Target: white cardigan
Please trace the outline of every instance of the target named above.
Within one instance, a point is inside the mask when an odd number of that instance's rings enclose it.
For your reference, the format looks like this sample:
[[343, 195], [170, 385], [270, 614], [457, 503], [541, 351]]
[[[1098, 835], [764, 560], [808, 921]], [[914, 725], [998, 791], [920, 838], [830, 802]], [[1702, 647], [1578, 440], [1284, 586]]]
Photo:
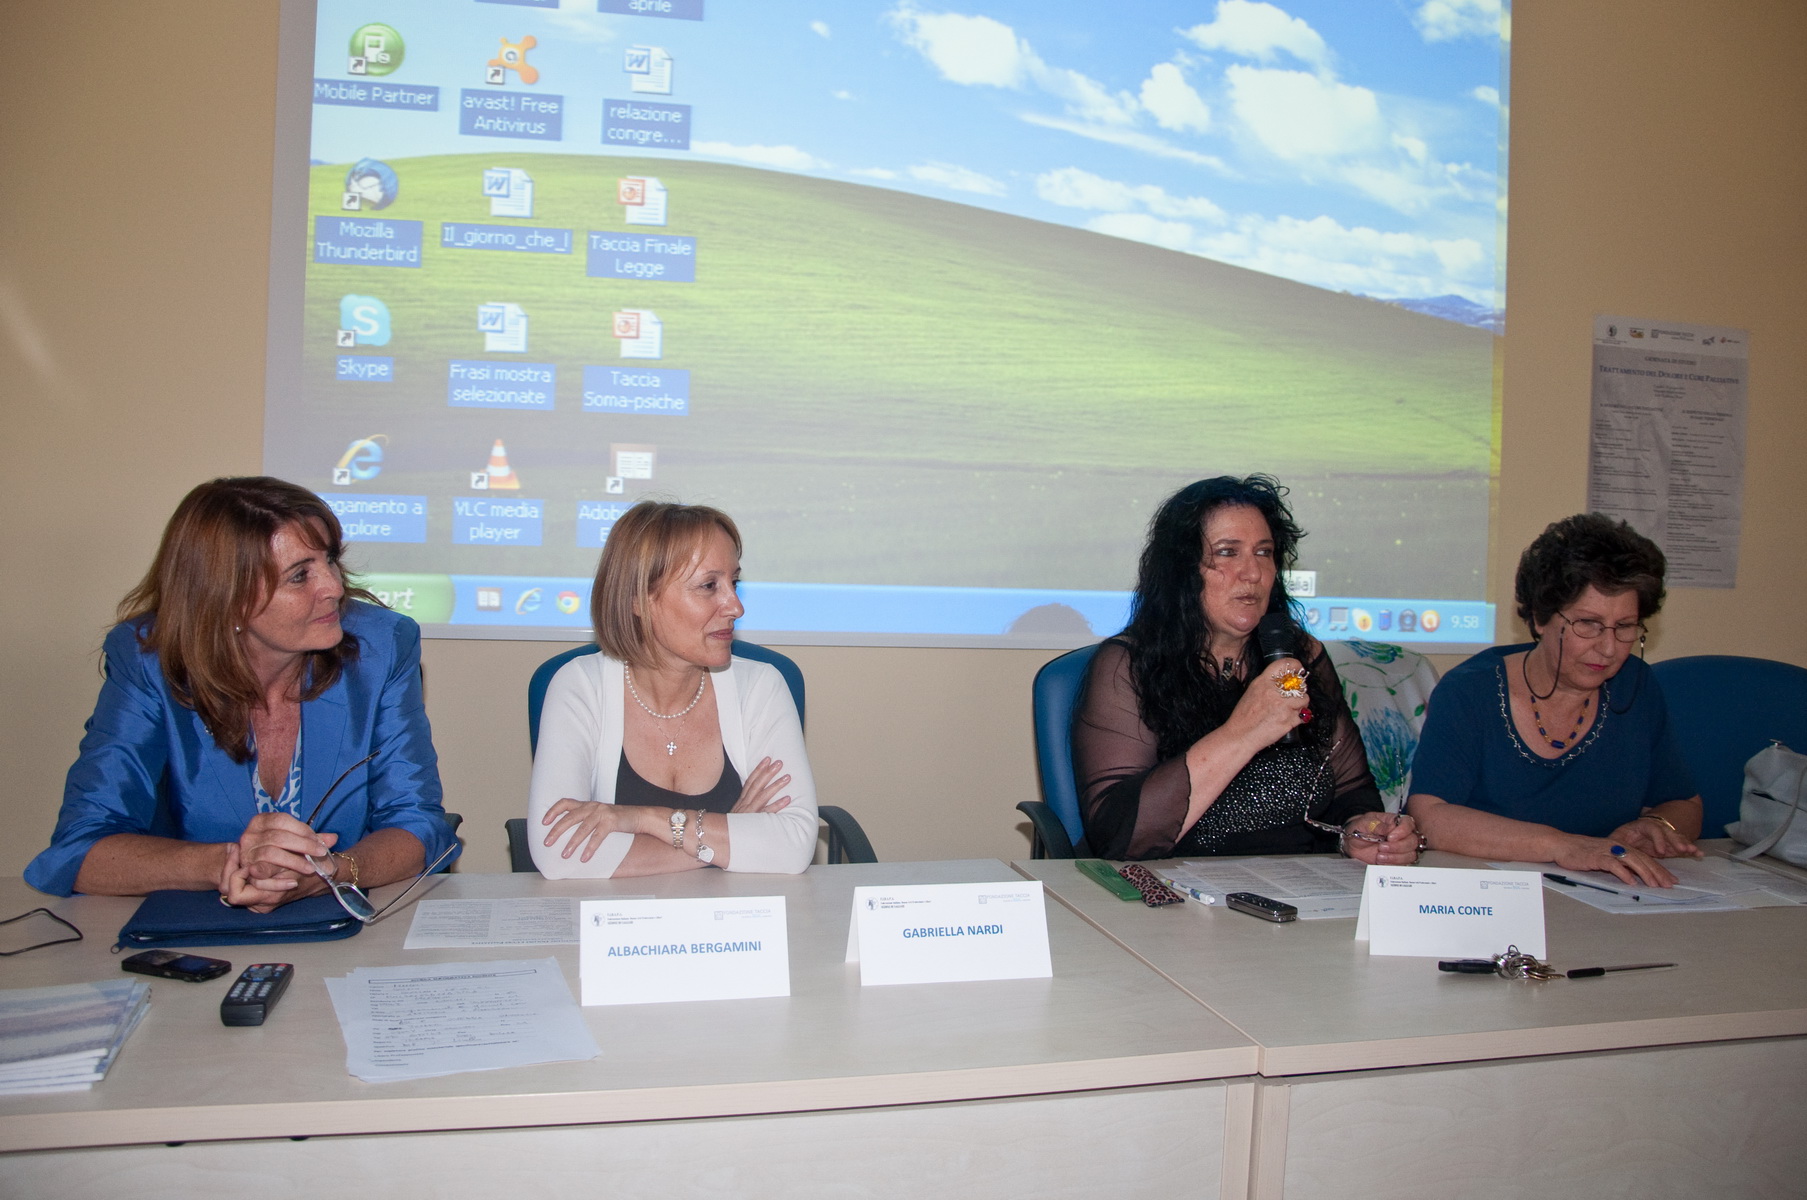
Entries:
[[[561, 797], [613, 803], [625, 721], [625, 674], [623, 662], [595, 653], [569, 661], [551, 680], [545, 698], [531, 780], [527, 818], [529, 843], [536, 867], [547, 878], [606, 878], [613, 874], [632, 846], [632, 834], [611, 832], [588, 863], [562, 856], [563, 845], [546, 846], [542, 817]], [[763, 757], [780, 760], [791, 781], [786, 790], [792, 802], [777, 813], [728, 813], [730, 871], [798, 874], [812, 862], [818, 835], [816, 797], [796, 706], [782, 675], [770, 664], [734, 657], [727, 668], [711, 672], [723, 745], [728, 758], [744, 780]]]

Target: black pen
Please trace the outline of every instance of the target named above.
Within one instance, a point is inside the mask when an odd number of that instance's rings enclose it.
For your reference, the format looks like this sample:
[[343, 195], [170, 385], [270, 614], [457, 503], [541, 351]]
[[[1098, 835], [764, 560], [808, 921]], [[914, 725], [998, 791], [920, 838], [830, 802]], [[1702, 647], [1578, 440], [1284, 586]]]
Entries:
[[1562, 885], [1571, 887], [1588, 888], [1616, 895], [1629, 895], [1634, 901], [1641, 902], [1642, 897], [1635, 893], [1628, 893], [1609, 887], [1572, 879], [1559, 874], [1544, 872], [1543, 877]]
[[1664, 962], [1602, 967], [1579, 968], [1566, 971], [1567, 978], [1576, 979], [1602, 976], [1606, 973], [1652, 969], [1671, 968], [1679, 965], [1672, 962]]

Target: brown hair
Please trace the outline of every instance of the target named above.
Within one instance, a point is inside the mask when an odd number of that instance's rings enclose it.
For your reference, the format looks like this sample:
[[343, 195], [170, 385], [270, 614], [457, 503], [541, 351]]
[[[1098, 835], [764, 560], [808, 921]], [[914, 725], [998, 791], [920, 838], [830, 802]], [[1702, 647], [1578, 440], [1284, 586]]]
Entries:
[[1654, 542], [1635, 531], [1627, 522], [1596, 513], [1575, 515], [1550, 524], [1521, 555], [1515, 578], [1516, 611], [1534, 635], [1562, 609], [1573, 603], [1590, 585], [1606, 596], [1635, 590], [1640, 621], [1648, 619], [1660, 609], [1664, 599], [1665, 556]]
[[[235, 631], [265, 605], [277, 586], [280, 568], [273, 555], [272, 538], [283, 528], [293, 526], [301, 539], [337, 569], [344, 550], [341, 526], [332, 510], [314, 492], [271, 477], [218, 478], [196, 487], [181, 501], [165, 528], [154, 562], [144, 579], [123, 598], [117, 611], [120, 622], [139, 622], [139, 646], [157, 654], [175, 700], [200, 715], [217, 745], [238, 762], [249, 761], [250, 714], [264, 697]], [[357, 640], [348, 633], [333, 649], [308, 653], [303, 672], [303, 701], [317, 698], [337, 680], [346, 661], [357, 654]], [[341, 607], [354, 598], [375, 602], [375, 596], [348, 581]]]
[[715, 507], [647, 500], [637, 503], [613, 525], [605, 542], [592, 590], [591, 615], [596, 641], [603, 653], [634, 666], [649, 668], [654, 665], [645, 621], [636, 611], [650, 601], [672, 574], [690, 564], [713, 529], [725, 532], [739, 555], [743, 542], [734, 521]]

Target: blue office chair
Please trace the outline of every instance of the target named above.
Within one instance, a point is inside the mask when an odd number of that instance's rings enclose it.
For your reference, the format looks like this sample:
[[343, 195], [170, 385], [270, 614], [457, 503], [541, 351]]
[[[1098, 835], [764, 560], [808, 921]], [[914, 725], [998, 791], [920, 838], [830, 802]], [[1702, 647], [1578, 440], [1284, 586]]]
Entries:
[[1807, 668], [1761, 658], [1709, 655], [1675, 658], [1651, 664], [1654, 675], [1661, 684], [1672, 728], [1704, 803], [1703, 838], [1725, 837], [1725, 825], [1739, 818], [1744, 764], [1774, 739], [1797, 751], [1807, 752]]
[[[818, 805], [818, 815], [828, 828], [827, 862], [877, 862], [874, 849], [855, 817], [839, 806]], [[593, 643], [553, 655], [533, 672], [528, 688], [528, 717], [531, 751], [536, 751], [542, 708], [551, 679], [568, 661], [600, 651]], [[757, 644], [736, 640], [733, 644], [733, 655], [774, 666], [788, 684], [802, 724], [805, 717], [805, 683], [801, 670], [789, 656]], [[535, 872], [528, 843], [525, 817], [505, 820], [512, 871]]]
[[1033, 717], [1037, 764], [1043, 800], [1021, 802], [1015, 807], [1029, 818], [1032, 830], [1031, 849], [1033, 858], [1062, 858], [1089, 857], [1091, 852], [1086, 843], [1071, 755], [1071, 721], [1091, 660], [1097, 649], [1096, 644], [1073, 650], [1050, 661], [1039, 670], [1032, 683]]

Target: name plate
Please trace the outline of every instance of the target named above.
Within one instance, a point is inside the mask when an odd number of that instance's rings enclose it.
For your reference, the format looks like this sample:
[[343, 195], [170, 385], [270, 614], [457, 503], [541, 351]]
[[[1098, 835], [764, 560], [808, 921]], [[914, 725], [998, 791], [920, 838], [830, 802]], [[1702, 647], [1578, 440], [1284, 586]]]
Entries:
[[580, 905], [580, 973], [583, 1006], [789, 996], [790, 988], [785, 897], [585, 900]]
[[1523, 952], [1543, 959], [1546, 955], [1542, 881], [1538, 873], [1476, 869], [1368, 866], [1355, 937], [1369, 942], [1370, 955], [1452, 958], [1489, 958], [1515, 945]]
[[1052, 977], [1042, 882], [1023, 882], [856, 887], [845, 961], [860, 963], [862, 985], [950, 982]]

